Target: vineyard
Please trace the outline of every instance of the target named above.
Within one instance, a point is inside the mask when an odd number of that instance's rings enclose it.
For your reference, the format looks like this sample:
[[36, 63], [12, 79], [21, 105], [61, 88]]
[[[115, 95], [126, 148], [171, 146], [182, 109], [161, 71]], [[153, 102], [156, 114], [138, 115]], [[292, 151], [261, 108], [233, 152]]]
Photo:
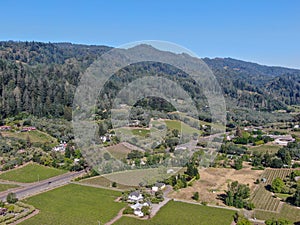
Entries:
[[271, 184], [274, 179], [278, 177], [282, 179], [283, 179], [290, 174], [293, 170], [294, 169], [266, 169], [264, 173], [262, 174], [261, 179], [266, 179], [266, 181], [261, 183], [255, 190], [252, 195], [251, 199], [255, 206], [257, 210], [262, 210], [274, 212], [279, 212], [283, 203], [280, 199], [275, 197], [271, 192], [266, 189], [267, 186]]

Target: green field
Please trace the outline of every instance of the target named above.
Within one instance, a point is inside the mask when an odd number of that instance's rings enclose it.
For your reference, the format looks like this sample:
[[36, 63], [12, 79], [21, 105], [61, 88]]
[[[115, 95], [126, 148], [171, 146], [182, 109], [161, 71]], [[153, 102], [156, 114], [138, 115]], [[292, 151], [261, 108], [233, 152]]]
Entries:
[[134, 135], [138, 135], [144, 137], [150, 134], [150, 130], [137, 128], [138, 129], [133, 129], [131, 130], [133, 134]]
[[253, 152], [256, 151], [263, 153], [269, 152], [270, 154], [277, 153], [280, 148], [282, 148], [282, 146], [276, 145], [272, 145], [266, 144], [268, 145], [264, 144], [266, 145], [255, 146], [248, 149]]
[[[102, 176], [97, 176], [95, 177], [89, 178], [79, 181], [79, 183], [95, 185], [105, 187], [112, 187], [112, 181]], [[129, 190], [129, 189], [137, 187], [138, 186], [130, 186], [122, 184], [117, 183], [117, 187], [115, 188], [122, 190]]]
[[261, 219], [263, 220], [275, 218], [277, 219], [282, 218], [284, 218], [292, 222], [296, 222], [300, 221], [300, 209], [293, 206], [287, 205], [288, 204], [283, 204], [281, 209], [279, 213], [270, 212], [262, 210], [255, 210], [255, 216], [257, 219]]
[[27, 183], [35, 182], [47, 179], [61, 174], [66, 173], [66, 171], [48, 167], [33, 163], [31, 163], [22, 167], [10, 170], [1, 174], [0, 175], [0, 179], [18, 182]]
[[8, 131], [2, 132], [2, 135], [5, 137], [13, 137], [17, 139], [27, 140], [28, 135], [29, 137], [31, 142], [34, 143], [50, 143], [57, 144], [57, 140], [49, 135], [43, 132], [36, 130], [35, 131], [23, 132], [18, 132]]
[[186, 124], [180, 121], [174, 120], [165, 120], [165, 122], [168, 128], [171, 129], [176, 129], [183, 132], [183, 133], [188, 134], [193, 134], [195, 133], [200, 134], [201, 132], [201, 131]]
[[188, 225], [230, 225], [233, 220], [233, 216], [235, 213], [235, 211], [229, 210], [198, 205], [186, 203], [170, 201], [168, 204], [161, 208], [159, 212], [155, 216], [149, 220], [140, 220], [132, 218], [127, 217], [123, 217], [114, 224], [119, 225], [133, 225], [137, 224], [146, 225], [173, 225], [177, 224]]
[[104, 224], [112, 219], [126, 204], [124, 203], [119, 203], [114, 201], [117, 197], [121, 196], [121, 192], [102, 189], [72, 184], [59, 188], [31, 197], [24, 202], [29, 204], [40, 210], [39, 214], [21, 223], [23, 225], [90, 225]]
[[18, 185], [8, 184], [0, 184], [0, 192], [2, 192], [12, 188], [18, 187]]
[[[127, 186], [139, 186], [139, 183], [143, 182], [144, 183], [148, 184], [152, 184], [158, 181], [159, 180], [163, 180], [166, 178], [170, 176], [167, 172], [167, 168], [161, 167], [162, 168], [156, 168], [142, 169], [123, 171], [117, 172], [103, 175], [103, 177], [115, 182], [120, 183]], [[173, 167], [172, 169], [176, 172], [177, 171], [181, 169], [182, 168], [177, 167]]]
[[123, 143], [118, 143], [120, 144], [113, 145], [105, 148], [105, 150], [109, 152], [113, 157], [120, 160], [126, 158], [128, 153], [132, 152], [131, 151], [131, 149], [130, 149], [122, 144]]

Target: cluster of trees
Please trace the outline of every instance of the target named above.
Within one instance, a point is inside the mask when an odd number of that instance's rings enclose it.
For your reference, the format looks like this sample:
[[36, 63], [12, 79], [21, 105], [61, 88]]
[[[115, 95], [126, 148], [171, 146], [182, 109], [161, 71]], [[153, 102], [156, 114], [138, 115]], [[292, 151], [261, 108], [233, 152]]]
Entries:
[[239, 125], [236, 130], [236, 138], [232, 139], [235, 144], [239, 144], [246, 145], [246, 144], [259, 145], [267, 143], [274, 140], [270, 137], [262, 134], [264, 133], [260, 130], [253, 131], [250, 133], [245, 131], [241, 131]]
[[231, 142], [227, 142], [223, 144], [222, 144], [220, 149], [219, 152], [222, 153], [236, 155], [241, 155], [247, 153], [247, 147], [235, 144]]
[[196, 165], [192, 163], [187, 163], [186, 168], [187, 166], [187, 169], [185, 173], [183, 174], [172, 175], [172, 176], [168, 178], [164, 181], [165, 183], [170, 185], [173, 186], [174, 190], [176, 190], [187, 187], [188, 186], [188, 182], [193, 180], [194, 179], [200, 179], [200, 175], [199, 173]]
[[233, 206], [237, 208], [245, 208], [250, 210], [254, 209], [254, 204], [249, 201], [248, 199], [250, 196], [250, 190], [249, 186], [243, 184], [239, 184], [238, 181], [231, 182], [233, 183], [228, 184], [228, 190], [226, 191], [225, 204], [229, 206]]
[[300, 176], [300, 172], [299, 170], [295, 170], [297, 171], [294, 171], [287, 177], [283, 180], [282, 179], [278, 177], [273, 180], [271, 186], [270, 185], [270, 190], [275, 193], [280, 193], [292, 195], [289, 197], [285, 200], [295, 205], [296, 206], [300, 206], [300, 185], [299, 181], [295, 180], [297, 179], [295, 178]]
[[[291, 166], [291, 160], [299, 160], [300, 158], [300, 149], [299, 151], [300, 144], [296, 142], [294, 143], [288, 143], [288, 145], [282, 148], [280, 148], [276, 154], [271, 154], [268, 152], [264, 153], [254, 152], [252, 156], [252, 165], [255, 167], [259, 167], [263, 166], [264, 167], [281, 168], [285, 166]], [[297, 166], [296, 164], [292, 166]]]
[[289, 221], [288, 220], [279, 218], [280, 219], [269, 219], [265, 221], [265, 224], [268, 225], [290, 225], [294, 224]]

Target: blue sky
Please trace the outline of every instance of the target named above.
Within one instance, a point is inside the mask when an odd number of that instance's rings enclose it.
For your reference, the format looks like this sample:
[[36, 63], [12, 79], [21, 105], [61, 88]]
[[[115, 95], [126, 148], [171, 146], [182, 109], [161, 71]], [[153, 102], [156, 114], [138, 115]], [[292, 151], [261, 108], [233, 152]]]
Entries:
[[161, 40], [173, 42], [191, 50], [201, 57], [229, 57], [271, 65], [280, 65], [289, 67], [300, 68], [300, 1], [255, 0], [191, 1], [152, 0], [148, 1], [122, 0], [116, 1], [50, 0], [52, 1], [30, 0], [26, 1], [2, 0], [0, 6], [1, 11], [0, 40], [34, 40], [48, 42], [68, 42], [88, 44], [101, 44], [115, 47], [130, 42], [144, 40]]

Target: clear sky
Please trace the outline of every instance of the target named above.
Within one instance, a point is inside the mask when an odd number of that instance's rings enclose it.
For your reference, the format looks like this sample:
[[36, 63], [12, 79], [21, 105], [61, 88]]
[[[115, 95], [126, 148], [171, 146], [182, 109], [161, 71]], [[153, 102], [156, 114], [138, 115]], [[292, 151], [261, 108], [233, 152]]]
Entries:
[[25, 1], [7, 0], [0, 0], [0, 40], [33, 40], [47, 42], [65, 42], [107, 45], [116, 47], [129, 42], [144, 40], [161, 40], [173, 42], [191, 50], [201, 57], [229, 57], [271, 65], [280, 65], [289, 67], [300, 68], [300, 1], [284, 0], [221, 0], [217, 1], [211, 0], [196, 1], [154, 0], [114, 0], [99, 1], [79, 0], [29, 0]]

